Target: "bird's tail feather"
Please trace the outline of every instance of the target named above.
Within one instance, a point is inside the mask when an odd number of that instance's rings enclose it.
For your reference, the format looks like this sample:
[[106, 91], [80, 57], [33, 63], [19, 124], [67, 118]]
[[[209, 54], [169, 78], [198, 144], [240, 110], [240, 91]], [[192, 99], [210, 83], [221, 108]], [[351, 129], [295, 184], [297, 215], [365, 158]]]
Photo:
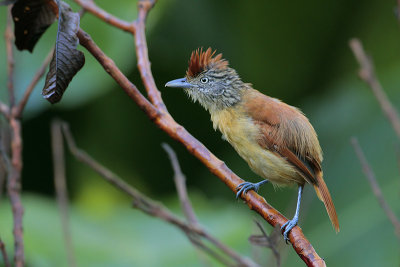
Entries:
[[334, 228], [336, 232], [339, 232], [339, 223], [336, 211], [331, 196], [325, 183], [322, 177], [322, 172], [318, 172], [320, 173], [316, 173], [317, 183], [314, 184], [314, 187], [317, 194], [319, 198], [324, 204], [330, 219]]

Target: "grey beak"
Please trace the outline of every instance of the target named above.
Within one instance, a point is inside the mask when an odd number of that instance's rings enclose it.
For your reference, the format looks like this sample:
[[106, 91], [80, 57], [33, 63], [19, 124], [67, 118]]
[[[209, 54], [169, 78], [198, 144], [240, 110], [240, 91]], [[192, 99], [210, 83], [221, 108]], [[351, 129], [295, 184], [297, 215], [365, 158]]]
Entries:
[[181, 79], [177, 79], [167, 82], [165, 85], [165, 87], [178, 88], [189, 88], [193, 86], [191, 84], [187, 82], [186, 78], [179, 78]]

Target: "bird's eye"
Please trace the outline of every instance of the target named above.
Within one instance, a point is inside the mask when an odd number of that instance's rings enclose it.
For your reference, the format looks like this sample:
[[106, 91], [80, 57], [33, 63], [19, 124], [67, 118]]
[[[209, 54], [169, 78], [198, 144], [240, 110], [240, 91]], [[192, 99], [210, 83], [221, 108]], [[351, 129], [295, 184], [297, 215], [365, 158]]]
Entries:
[[201, 83], [206, 83], [210, 80], [206, 77], [204, 77], [200, 79]]

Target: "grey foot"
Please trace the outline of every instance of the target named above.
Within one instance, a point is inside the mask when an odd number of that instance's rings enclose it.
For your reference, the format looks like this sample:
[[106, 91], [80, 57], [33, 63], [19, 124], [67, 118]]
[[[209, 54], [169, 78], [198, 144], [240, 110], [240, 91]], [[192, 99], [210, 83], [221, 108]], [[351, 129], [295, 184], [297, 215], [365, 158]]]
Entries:
[[298, 219], [294, 219], [287, 221], [281, 228], [281, 232], [284, 228], [285, 230], [283, 234], [284, 239], [287, 245], [289, 241], [288, 235], [291, 230], [297, 225], [298, 221]]
[[263, 180], [263, 181], [256, 183], [246, 182], [239, 184], [236, 188], [238, 191], [236, 195], [236, 199], [237, 199], [242, 195], [244, 196], [249, 190], [253, 190], [257, 193], [260, 187], [260, 186], [268, 182], [268, 180]]

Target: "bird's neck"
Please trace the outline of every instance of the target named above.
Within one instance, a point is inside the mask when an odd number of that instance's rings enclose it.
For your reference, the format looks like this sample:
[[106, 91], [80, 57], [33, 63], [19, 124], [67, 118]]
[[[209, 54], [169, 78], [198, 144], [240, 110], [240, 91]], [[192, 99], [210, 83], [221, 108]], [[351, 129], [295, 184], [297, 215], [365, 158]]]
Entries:
[[225, 111], [234, 109], [240, 106], [243, 100], [243, 96], [251, 89], [251, 84], [244, 83], [239, 80], [233, 83], [232, 83], [229, 89], [225, 90], [222, 94], [215, 98], [199, 99], [200, 104], [207, 110], [210, 112], [211, 116], [214, 114], [218, 114]]

